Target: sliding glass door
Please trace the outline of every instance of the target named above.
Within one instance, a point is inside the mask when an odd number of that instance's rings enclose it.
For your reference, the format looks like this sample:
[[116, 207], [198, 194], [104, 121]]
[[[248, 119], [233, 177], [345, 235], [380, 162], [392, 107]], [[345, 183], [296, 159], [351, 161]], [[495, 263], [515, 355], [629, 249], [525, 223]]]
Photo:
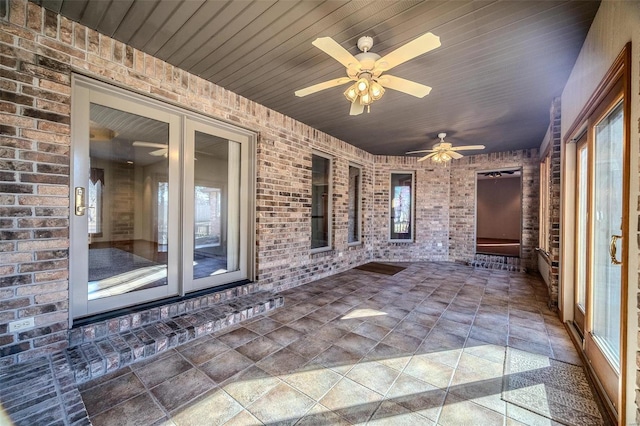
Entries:
[[252, 135], [239, 129], [190, 114], [138, 96], [80, 79], [74, 84], [73, 133], [73, 154], [70, 271], [72, 313], [75, 318], [143, 303], [250, 278], [252, 185]]

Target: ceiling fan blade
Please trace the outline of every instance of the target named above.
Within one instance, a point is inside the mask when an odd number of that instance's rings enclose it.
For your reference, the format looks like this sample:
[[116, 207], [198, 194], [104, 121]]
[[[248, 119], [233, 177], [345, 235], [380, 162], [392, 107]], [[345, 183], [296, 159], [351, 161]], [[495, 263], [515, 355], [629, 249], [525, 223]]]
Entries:
[[485, 146], [483, 145], [471, 145], [467, 146], [462, 146], [449, 148], [454, 151], [467, 150], [481, 150], [485, 149]]
[[454, 151], [448, 151], [447, 154], [453, 159], [459, 159], [463, 157], [463, 155]]
[[350, 53], [338, 43], [330, 37], [320, 37], [313, 41], [312, 44], [323, 51], [327, 54], [335, 59], [347, 68], [355, 68], [360, 69], [359, 61]]
[[412, 81], [389, 75], [384, 75], [378, 79], [378, 82], [384, 87], [399, 91], [416, 97], [421, 98], [429, 94], [432, 88]]
[[167, 145], [165, 144], [151, 142], [139, 141], [134, 141], [131, 145], [138, 147], [144, 147], [162, 149], [167, 149]]
[[433, 152], [429, 154], [418, 159], [418, 162], [424, 161], [436, 155], [437, 153], [438, 152]]
[[421, 36], [402, 46], [381, 58], [376, 61], [374, 68], [382, 71], [386, 71], [409, 60], [428, 52], [440, 46], [441, 45], [439, 37], [429, 32]]
[[350, 115], [359, 115], [363, 113], [364, 111], [364, 105], [361, 105], [357, 98], [356, 101], [352, 102], [351, 105], [350, 111]]
[[167, 154], [168, 153], [168, 149], [167, 148], [163, 148], [155, 151], [149, 152], [149, 155], [156, 156], [162, 156]]
[[296, 91], [295, 95], [299, 97], [303, 97], [317, 92], [323, 90], [340, 85], [344, 84], [351, 81], [351, 79], [347, 77], [343, 77], [332, 80], [327, 81], [310, 86]]
[[436, 152], [433, 150], [430, 149], [426, 150], [420, 150], [407, 152], [404, 154], [410, 154], [423, 153]]

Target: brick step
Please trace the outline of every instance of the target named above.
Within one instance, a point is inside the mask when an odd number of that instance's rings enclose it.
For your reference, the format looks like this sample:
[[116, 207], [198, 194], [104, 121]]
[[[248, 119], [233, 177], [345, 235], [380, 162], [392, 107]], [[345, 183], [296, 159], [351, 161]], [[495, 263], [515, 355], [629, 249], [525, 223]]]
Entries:
[[83, 383], [139, 361], [145, 359], [202, 336], [219, 331], [253, 317], [283, 306], [284, 298], [272, 292], [256, 292], [229, 299], [219, 303], [202, 305], [198, 308], [169, 317], [146, 323], [140, 326], [113, 333], [105, 333], [104, 337], [87, 339], [68, 348], [65, 353], [77, 384]]
[[475, 254], [474, 258], [470, 263], [471, 266], [481, 268], [499, 270], [518, 272], [526, 272], [526, 268], [522, 266], [519, 257], [498, 255]]

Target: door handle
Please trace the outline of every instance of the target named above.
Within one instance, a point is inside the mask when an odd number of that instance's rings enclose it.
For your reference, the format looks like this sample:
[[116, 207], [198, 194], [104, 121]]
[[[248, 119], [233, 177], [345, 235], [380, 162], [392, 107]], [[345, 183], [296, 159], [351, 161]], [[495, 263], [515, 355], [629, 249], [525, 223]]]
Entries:
[[85, 188], [81, 187], [75, 187], [75, 216], [83, 216], [87, 208], [85, 204], [86, 192]]
[[623, 263], [622, 262], [617, 260], [616, 256], [617, 252], [616, 241], [621, 238], [623, 237], [620, 235], [612, 235], [610, 241], [609, 252], [611, 260], [611, 264], [615, 265], [619, 265]]

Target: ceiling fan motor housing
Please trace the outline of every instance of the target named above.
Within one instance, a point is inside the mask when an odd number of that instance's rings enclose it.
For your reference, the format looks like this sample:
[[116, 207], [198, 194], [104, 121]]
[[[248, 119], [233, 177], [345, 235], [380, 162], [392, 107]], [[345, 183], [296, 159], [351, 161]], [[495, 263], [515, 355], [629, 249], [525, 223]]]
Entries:
[[370, 50], [373, 45], [373, 38], [368, 36], [363, 36], [358, 39], [357, 45], [360, 50], [364, 52], [366, 52]]

